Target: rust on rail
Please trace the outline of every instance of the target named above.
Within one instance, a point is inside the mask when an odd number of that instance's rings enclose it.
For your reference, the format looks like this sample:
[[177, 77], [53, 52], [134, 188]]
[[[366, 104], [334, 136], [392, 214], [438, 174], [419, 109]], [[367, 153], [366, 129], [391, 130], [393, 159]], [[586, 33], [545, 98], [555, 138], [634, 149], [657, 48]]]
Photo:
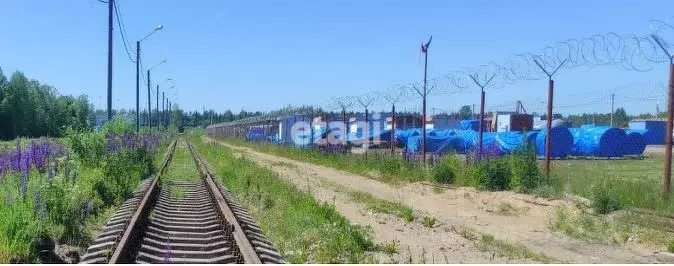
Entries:
[[157, 183], [171, 159], [173, 155], [177, 141], [175, 139], [169, 147], [169, 148], [162, 164], [153, 179], [148, 189], [144, 194], [126, 227], [121, 238], [117, 243], [108, 263], [111, 264], [124, 263], [128, 262], [128, 253], [130, 250], [131, 244], [134, 243], [139, 234], [134, 233], [139, 229], [140, 225], [139, 221], [145, 218], [148, 214], [151, 204], [148, 204], [151, 198], [155, 196], [157, 191]]
[[260, 264], [262, 263], [251, 243], [245, 234], [234, 213], [229, 206], [226, 200], [215, 183], [210, 172], [205, 165], [201, 157], [194, 149], [191, 143], [187, 142], [189, 148], [197, 165], [197, 168], [200, 174], [204, 179], [210, 192], [218, 206], [218, 210], [222, 216], [233, 228], [233, 236], [245, 263], [248, 264]]

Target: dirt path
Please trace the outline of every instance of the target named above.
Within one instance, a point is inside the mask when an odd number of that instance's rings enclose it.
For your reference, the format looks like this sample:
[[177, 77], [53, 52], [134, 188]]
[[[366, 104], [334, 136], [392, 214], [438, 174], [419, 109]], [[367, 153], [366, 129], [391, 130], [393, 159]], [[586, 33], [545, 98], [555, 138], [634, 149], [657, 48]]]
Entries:
[[[523, 245], [536, 252], [540, 252], [563, 261], [577, 263], [659, 263], [654, 253], [634, 245], [608, 246], [588, 243], [570, 238], [550, 230], [550, 222], [556, 212], [556, 206], [565, 205], [565, 200], [545, 201], [526, 195], [509, 192], [480, 192], [470, 188], [447, 189], [442, 193], [433, 192], [432, 187], [417, 183], [396, 187], [371, 179], [330, 168], [292, 160], [255, 151], [245, 147], [238, 147], [219, 142], [276, 171], [284, 178], [311, 188], [313, 195], [322, 200], [335, 201], [339, 210], [354, 222], [373, 225], [379, 242], [389, 242], [393, 239], [399, 239], [410, 246], [429, 247], [426, 251], [447, 253], [451, 263], [457, 262], [497, 262], [498, 257], [491, 261], [492, 255], [477, 251], [470, 247], [470, 241], [462, 238], [450, 230], [434, 229], [416, 230], [413, 225], [404, 230], [404, 223], [389, 222], [381, 223], [379, 217], [361, 213], [362, 207], [350, 202], [344, 195], [328, 188], [336, 186], [369, 193], [378, 198], [399, 202], [411, 206], [418, 212], [432, 214], [446, 228], [453, 226], [470, 228], [478, 232], [491, 234], [497, 239]], [[513, 207], [522, 213], [505, 215], [503, 206]], [[439, 261], [436, 256], [436, 262], [444, 262], [442, 257]], [[398, 231], [402, 225], [404, 231]]]

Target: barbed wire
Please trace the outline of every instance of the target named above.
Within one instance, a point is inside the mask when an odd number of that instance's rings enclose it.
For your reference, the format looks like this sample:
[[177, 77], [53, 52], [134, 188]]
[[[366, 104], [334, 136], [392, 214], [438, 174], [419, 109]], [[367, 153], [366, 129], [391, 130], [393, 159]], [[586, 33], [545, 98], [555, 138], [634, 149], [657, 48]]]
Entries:
[[[501, 62], [492, 61], [476, 67], [467, 67], [460, 70], [450, 70], [427, 80], [427, 94], [448, 95], [480, 92], [481, 86], [488, 91], [501, 89], [521, 81], [538, 80], [550, 78], [556, 71], [565, 71], [581, 68], [592, 68], [606, 66], [617, 66], [623, 70], [643, 72], [649, 71], [659, 64], [671, 62], [674, 57], [674, 45], [666, 40], [674, 40], [674, 25], [661, 20], [652, 20], [650, 33], [638, 35], [623, 35], [613, 32], [592, 35], [587, 37], [563, 40], [544, 47], [537, 53], [526, 52], [514, 54]], [[359, 103], [363, 107], [376, 105], [418, 101], [422, 92], [422, 82], [409, 82], [371, 91], [355, 96], [344, 96], [330, 99], [324, 107], [329, 110], [361, 109], [353, 107]], [[604, 103], [609, 99], [608, 98], [592, 99], [582, 103], [564, 104], [555, 104], [553, 108], [569, 108]], [[625, 99], [625, 101], [655, 101], [658, 96]], [[491, 105], [491, 107], [515, 106], [513, 103]], [[539, 106], [537, 101], [529, 104], [533, 107]], [[406, 109], [418, 109], [418, 107], [402, 107]]]

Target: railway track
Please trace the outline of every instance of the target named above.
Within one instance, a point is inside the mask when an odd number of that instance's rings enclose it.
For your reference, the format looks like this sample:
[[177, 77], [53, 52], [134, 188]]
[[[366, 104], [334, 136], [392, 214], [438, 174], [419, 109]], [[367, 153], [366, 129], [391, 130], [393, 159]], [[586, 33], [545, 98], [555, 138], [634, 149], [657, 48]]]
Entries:
[[178, 141], [171, 144], [156, 175], [143, 181], [132, 198], [125, 202], [108, 222], [105, 228], [89, 248], [82, 259], [82, 263], [260, 263], [283, 263], [282, 257], [265, 237], [262, 231], [250, 216], [245, 208], [237, 203], [235, 198], [218, 179], [213, 177], [210, 168], [187, 140], [180, 140], [185, 141], [200, 176], [192, 180], [162, 180], [162, 176], [166, 168], [170, 163]]

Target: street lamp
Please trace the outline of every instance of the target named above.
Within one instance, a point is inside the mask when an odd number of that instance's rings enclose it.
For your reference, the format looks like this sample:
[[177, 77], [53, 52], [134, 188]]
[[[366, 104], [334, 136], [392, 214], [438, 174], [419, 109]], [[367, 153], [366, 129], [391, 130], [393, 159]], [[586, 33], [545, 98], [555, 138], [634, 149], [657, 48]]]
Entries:
[[148, 112], [148, 116], [147, 123], [150, 129], [151, 129], [152, 124], [151, 107], [151, 96], [150, 92], [151, 86], [151, 70], [166, 62], [168, 60], [164, 59], [161, 62], [148, 69], [147, 70], [147, 86]]
[[139, 133], [140, 123], [139, 97], [139, 93], [140, 63], [140, 43], [151, 36], [153, 34], [157, 31], [162, 30], [163, 26], [162, 25], [158, 25], [154, 30], [138, 41], [136, 43], [136, 52], [137, 50], [136, 57], [136, 131], [137, 135]]

